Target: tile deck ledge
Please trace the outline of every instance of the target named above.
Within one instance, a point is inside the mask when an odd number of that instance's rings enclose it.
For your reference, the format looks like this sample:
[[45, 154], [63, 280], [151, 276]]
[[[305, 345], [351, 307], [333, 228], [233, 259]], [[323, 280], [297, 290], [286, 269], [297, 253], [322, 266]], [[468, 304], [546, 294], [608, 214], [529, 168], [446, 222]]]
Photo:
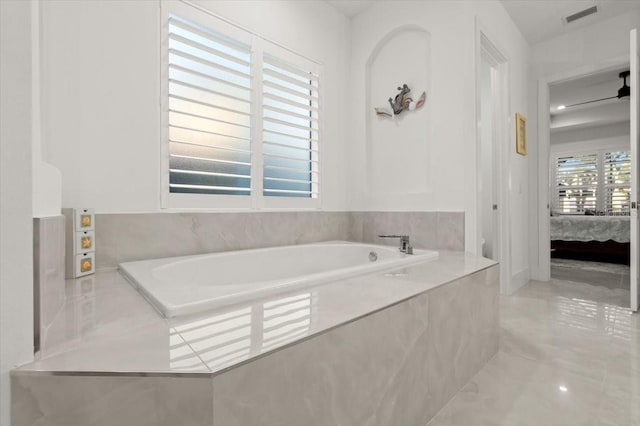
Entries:
[[[465, 253], [440, 251], [439, 258], [392, 271], [371, 274], [298, 290], [186, 317], [164, 318], [116, 271], [100, 271], [92, 276], [66, 281], [65, 303], [43, 338], [43, 344], [37, 360], [13, 371], [12, 375], [50, 375], [158, 377], [211, 377], [307, 340], [417, 296], [433, 289], [495, 265], [494, 261]], [[276, 326], [265, 315], [265, 305], [277, 304], [292, 316]]]

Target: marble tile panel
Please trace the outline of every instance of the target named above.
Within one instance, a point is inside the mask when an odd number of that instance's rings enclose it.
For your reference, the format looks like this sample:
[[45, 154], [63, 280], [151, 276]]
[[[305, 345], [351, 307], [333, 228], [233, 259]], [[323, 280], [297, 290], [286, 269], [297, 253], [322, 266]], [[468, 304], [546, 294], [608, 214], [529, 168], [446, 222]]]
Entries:
[[[598, 416], [602, 421], [608, 424], [625, 425], [640, 425], [640, 356], [617, 356], [614, 361], [608, 365]], [[640, 341], [629, 342], [636, 347], [640, 346]]]
[[[441, 252], [437, 259], [404, 268], [362, 276], [258, 299], [205, 313], [166, 320], [130, 285], [118, 271], [101, 271], [92, 276], [66, 281], [64, 306], [46, 334], [41, 359], [22, 368], [27, 370], [80, 371], [187, 371], [215, 372], [295, 343], [302, 339], [327, 331], [460, 278], [496, 264], [492, 261], [459, 252]], [[241, 336], [246, 341], [244, 347], [240, 347]]]
[[[302, 289], [220, 309], [210, 312], [169, 320], [172, 326], [206, 364], [211, 371], [215, 372], [248, 360], [277, 350], [306, 338], [370, 314], [372, 306], [384, 307], [415, 295], [425, 290], [425, 285], [411, 282], [399, 282], [396, 278], [383, 275], [374, 275], [360, 278], [355, 278], [317, 287]], [[344, 286], [349, 286], [349, 296], [345, 297]]]
[[501, 330], [500, 351], [432, 420], [429, 425], [458, 425], [463, 424], [488, 425], [640, 425], [640, 329], [636, 328], [638, 315], [614, 303], [622, 293], [620, 289], [580, 282], [553, 279], [547, 283], [532, 281], [512, 296], [501, 296]]
[[349, 234], [348, 241], [363, 241], [364, 223], [364, 212], [357, 212], [353, 211], [348, 213], [348, 222]]
[[[427, 358], [429, 362], [428, 378], [432, 388], [436, 390], [430, 397], [433, 401], [432, 407], [439, 409], [497, 352], [499, 341], [497, 267], [489, 269], [481, 281], [476, 274], [435, 289], [430, 293], [429, 320], [430, 325]], [[431, 411], [428, 417], [432, 417], [437, 412]]]
[[411, 236], [413, 245], [420, 248], [452, 250], [464, 250], [464, 213], [444, 212], [299, 212], [192, 213], [106, 214], [96, 214], [96, 239], [97, 267], [101, 269], [116, 267], [120, 262], [155, 258], [284, 245], [299, 244], [333, 240], [352, 240], [378, 244], [397, 245], [397, 241], [385, 241], [378, 238], [379, 234], [407, 234]]
[[[496, 266], [441, 287], [453, 290], [439, 292], [439, 287], [403, 302], [297, 344], [220, 373], [214, 377], [214, 425], [295, 425], [299, 424], [330, 425], [336, 424], [401, 426], [424, 425], [446, 401], [446, 395], [453, 395], [492, 355], [498, 344], [497, 316], [477, 313], [480, 309], [489, 308], [497, 312], [497, 270]], [[445, 324], [439, 323], [443, 315], [456, 318]], [[459, 303], [457, 298], [470, 299]], [[478, 302], [482, 307], [472, 308]]]
[[602, 383], [589, 378], [515, 355], [499, 352], [437, 415], [428, 426], [443, 425], [450, 426], [471, 424], [480, 426], [489, 425], [597, 425], [597, 419], [593, 414], [593, 408], [598, 406], [602, 387]]
[[148, 426], [212, 426], [212, 383], [210, 378], [186, 377], [149, 377], [72, 376], [14, 373], [11, 378], [12, 404], [12, 426], [102, 426], [125, 425]]
[[437, 231], [437, 248], [441, 250], [455, 250], [460, 251], [464, 250], [464, 212], [437, 212], [437, 223], [436, 227]]
[[53, 217], [34, 218], [34, 275], [35, 325], [36, 351], [40, 351], [40, 344], [54, 320], [64, 306], [65, 296], [65, 223], [64, 216], [51, 216]]
[[[502, 313], [501, 348], [505, 353], [516, 355], [529, 359], [561, 366], [568, 370], [601, 380], [604, 376], [607, 360], [616, 352], [610, 345], [610, 335], [606, 332], [598, 332], [600, 326], [607, 321], [585, 321], [579, 318], [575, 321], [571, 321], [572, 313], [566, 314], [560, 314], [551, 309], [543, 309], [536, 312], [514, 314], [503, 309]], [[517, 320], [505, 319], [508, 315], [517, 316]]]
[[[345, 424], [371, 425], [378, 424], [421, 424], [417, 423], [388, 422], [395, 401], [404, 409], [408, 400], [400, 401], [399, 387], [394, 378], [406, 378], [408, 372], [414, 381], [426, 387], [424, 367], [409, 357], [408, 350], [414, 346], [424, 356], [424, 342], [418, 342], [420, 336], [426, 334], [426, 316], [404, 307], [402, 319], [394, 315], [393, 321], [387, 314], [377, 315], [363, 322], [359, 321], [341, 328], [340, 333], [329, 333], [278, 352], [222, 374], [214, 378], [214, 424], [247, 426], [267, 424], [273, 425], [312, 424], [316, 425]], [[422, 300], [422, 312], [426, 311], [426, 300]], [[413, 389], [422, 393], [424, 389]], [[427, 420], [423, 413], [420, 418]]]
[[[170, 323], [190, 345], [213, 372], [277, 349], [304, 338], [333, 328], [367, 315], [374, 311], [391, 305], [459, 278], [482, 268], [489, 268], [487, 278], [497, 281], [496, 268], [490, 268], [495, 263], [486, 259], [473, 257], [459, 252], [442, 253], [439, 259], [387, 272], [371, 274], [262, 298], [206, 313], [171, 319]], [[226, 341], [233, 341], [235, 350], [230, 353]], [[497, 312], [494, 308], [489, 315], [496, 316], [493, 323], [497, 324]], [[497, 304], [497, 294], [488, 301]], [[476, 309], [487, 297], [480, 297]], [[232, 334], [227, 331], [235, 326], [235, 330]]]
[[398, 246], [399, 242], [396, 240], [385, 240], [378, 237], [380, 235], [409, 235], [413, 246], [418, 248], [433, 249], [438, 248], [437, 241], [437, 213], [433, 212], [360, 212], [355, 214], [360, 216], [362, 223], [362, 241], [368, 243]]
[[530, 285], [523, 287], [523, 292], [519, 293], [519, 297], [529, 297], [537, 299], [545, 303], [554, 303], [557, 301], [576, 300], [585, 300], [591, 303], [598, 302], [603, 309], [612, 310], [619, 308], [628, 308], [629, 304], [629, 289], [625, 288], [608, 288], [605, 286], [592, 284], [570, 280], [553, 279], [549, 282], [532, 281]]
[[377, 237], [381, 234], [405, 234], [410, 235], [413, 246], [421, 248], [443, 250], [451, 250], [460, 251], [464, 250], [464, 213], [460, 212], [352, 212], [352, 223], [354, 227], [354, 236], [358, 238], [358, 233], [361, 233], [361, 241], [378, 244], [397, 245], [396, 241], [384, 241]]
[[137, 260], [254, 248], [347, 239], [350, 234], [348, 214], [343, 212], [264, 212], [258, 213], [249, 212], [245, 213], [164, 213], [142, 214], [96, 214], [96, 243], [97, 265], [99, 269], [114, 267], [122, 262]]
[[181, 371], [185, 370], [208, 371], [208, 369], [169, 324], [115, 270], [73, 280], [66, 280], [65, 299], [63, 307], [42, 338], [41, 358], [30, 365], [29, 369], [42, 370], [100, 371]]

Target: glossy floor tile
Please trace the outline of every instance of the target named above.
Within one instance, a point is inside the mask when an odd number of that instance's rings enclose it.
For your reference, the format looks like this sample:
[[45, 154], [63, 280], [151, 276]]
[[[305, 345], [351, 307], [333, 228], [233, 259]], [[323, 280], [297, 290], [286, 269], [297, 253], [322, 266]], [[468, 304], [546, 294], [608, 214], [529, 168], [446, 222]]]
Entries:
[[640, 425], [640, 315], [631, 313], [628, 307], [629, 291], [621, 288], [611, 288], [580, 282], [553, 279], [549, 282], [532, 281], [514, 295], [501, 297], [501, 340], [499, 353], [429, 422], [429, 426], [507, 425]]
[[627, 265], [599, 262], [565, 259], [561, 259], [551, 258], [551, 279], [566, 280], [576, 282], [585, 283], [597, 286], [602, 286], [613, 289], [619, 288], [628, 290], [630, 285], [630, 267]]

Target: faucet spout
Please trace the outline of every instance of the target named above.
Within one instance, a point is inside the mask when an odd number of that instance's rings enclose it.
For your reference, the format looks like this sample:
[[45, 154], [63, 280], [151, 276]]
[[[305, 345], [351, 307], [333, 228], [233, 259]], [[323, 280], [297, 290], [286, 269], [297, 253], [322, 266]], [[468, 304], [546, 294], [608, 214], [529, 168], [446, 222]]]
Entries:
[[407, 235], [378, 235], [379, 238], [383, 238], [386, 239], [390, 238], [399, 239], [400, 241], [400, 246], [399, 248], [400, 252], [410, 255], [414, 254], [413, 253], [413, 248], [410, 243], [410, 237]]

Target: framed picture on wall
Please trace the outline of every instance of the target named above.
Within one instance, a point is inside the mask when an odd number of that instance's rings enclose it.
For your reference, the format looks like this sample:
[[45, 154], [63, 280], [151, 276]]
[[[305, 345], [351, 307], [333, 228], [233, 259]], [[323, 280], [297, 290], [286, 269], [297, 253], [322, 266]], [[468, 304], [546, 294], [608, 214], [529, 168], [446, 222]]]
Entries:
[[526, 117], [516, 112], [516, 151], [518, 154], [525, 155], [527, 154], [526, 127]]

